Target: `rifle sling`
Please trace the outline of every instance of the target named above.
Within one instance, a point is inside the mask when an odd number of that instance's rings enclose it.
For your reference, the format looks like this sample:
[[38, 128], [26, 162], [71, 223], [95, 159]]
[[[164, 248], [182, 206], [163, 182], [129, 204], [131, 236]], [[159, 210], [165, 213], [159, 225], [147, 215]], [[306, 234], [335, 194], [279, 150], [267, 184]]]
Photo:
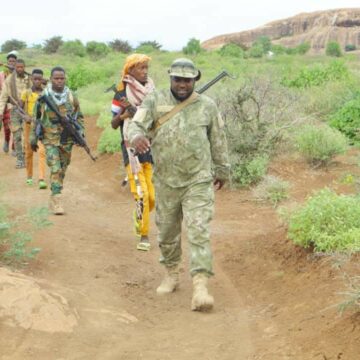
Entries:
[[189, 98], [182, 102], [178, 104], [170, 111], [159, 118], [155, 123], [155, 130], [156, 130], [171, 118], [176, 114], [187, 106], [194, 102], [198, 99], [199, 95], [194, 91]]

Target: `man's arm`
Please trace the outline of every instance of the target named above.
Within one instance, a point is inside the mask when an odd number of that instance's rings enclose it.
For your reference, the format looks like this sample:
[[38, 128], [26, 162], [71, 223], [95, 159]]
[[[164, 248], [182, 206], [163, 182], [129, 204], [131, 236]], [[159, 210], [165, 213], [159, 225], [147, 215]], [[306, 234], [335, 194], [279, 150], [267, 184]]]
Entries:
[[154, 115], [155, 101], [154, 94], [152, 93], [146, 97], [140, 107], [137, 111], [129, 125], [127, 131], [127, 137], [132, 145], [138, 153], [143, 154], [150, 150], [150, 142], [147, 136], [149, 132], [153, 127], [155, 119]]
[[213, 164], [214, 164], [215, 176], [214, 184], [220, 189], [223, 186], [224, 182], [228, 181], [230, 177], [230, 164], [228, 154], [227, 141], [224, 127], [224, 123], [222, 119], [220, 114], [215, 106], [214, 110], [211, 123], [210, 122], [209, 137], [210, 145]]
[[9, 88], [7, 79], [9, 79], [9, 76], [5, 81], [4, 85], [1, 92], [0, 99], [0, 118], [2, 118], [4, 111], [8, 101], [9, 95]]

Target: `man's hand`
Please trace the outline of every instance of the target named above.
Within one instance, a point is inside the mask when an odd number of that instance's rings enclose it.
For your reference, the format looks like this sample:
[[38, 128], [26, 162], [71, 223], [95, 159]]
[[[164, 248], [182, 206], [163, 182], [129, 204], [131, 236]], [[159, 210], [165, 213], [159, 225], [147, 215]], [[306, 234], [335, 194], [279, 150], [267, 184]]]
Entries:
[[150, 150], [150, 142], [146, 137], [142, 135], [139, 135], [135, 137], [131, 144], [135, 149], [137, 154], [144, 154]]
[[31, 143], [30, 145], [33, 152], [37, 152], [38, 148], [39, 148], [37, 144], [38, 143]]
[[215, 179], [213, 183], [216, 191], [221, 189], [223, 186], [225, 182], [224, 180], [219, 179]]

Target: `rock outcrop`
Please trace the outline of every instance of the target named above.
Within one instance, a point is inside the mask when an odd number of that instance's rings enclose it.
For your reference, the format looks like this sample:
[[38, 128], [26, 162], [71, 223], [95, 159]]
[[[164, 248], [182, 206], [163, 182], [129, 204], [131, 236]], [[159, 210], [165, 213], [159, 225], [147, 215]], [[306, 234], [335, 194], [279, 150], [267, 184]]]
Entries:
[[360, 48], [360, 8], [352, 9], [340, 9], [321, 11], [310, 13], [302, 13], [293, 17], [281, 20], [271, 22], [261, 27], [251, 30], [217, 36], [203, 42], [202, 47], [209, 50], [217, 49], [228, 43], [235, 43], [249, 46], [260, 36], [267, 36], [271, 39], [273, 43], [291, 47], [307, 42], [311, 45], [311, 49], [315, 52], [322, 52], [329, 41], [338, 41], [343, 49], [347, 45], [351, 44], [356, 46], [356, 48]]

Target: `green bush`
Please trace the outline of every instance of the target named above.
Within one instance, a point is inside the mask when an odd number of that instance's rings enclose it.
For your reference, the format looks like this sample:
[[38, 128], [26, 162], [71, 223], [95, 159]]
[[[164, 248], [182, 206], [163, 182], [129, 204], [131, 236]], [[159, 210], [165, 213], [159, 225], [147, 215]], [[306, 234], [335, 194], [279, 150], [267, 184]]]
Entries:
[[342, 154], [347, 150], [348, 142], [345, 136], [337, 130], [331, 128], [325, 125], [320, 126], [308, 125], [300, 129], [295, 139], [297, 150], [304, 156], [308, 162], [314, 166], [324, 166], [330, 163], [335, 155]]
[[353, 44], [349, 44], [345, 45], [345, 51], [347, 52], [354, 51], [356, 50], [356, 46]]
[[328, 41], [326, 48], [326, 52], [325, 52], [327, 56], [337, 57], [341, 57], [342, 55], [341, 48], [339, 43], [335, 41], [330, 41], [329, 43]]
[[271, 50], [271, 41], [269, 37], [267, 36], [261, 36], [257, 38], [253, 44], [254, 47], [258, 46], [262, 48], [264, 54]]
[[71, 89], [76, 90], [81, 87], [83, 87], [92, 83], [100, 80], [101, 76], [101, 69], [93, 70], [82, 65], [72, 69], [67, 72], [67, 84]]
[[223, 45], [219, 51], [219, 54], [222, 56], [227, 56], [231, 57], [244, 58], [244, 50], [239, 46], [235, 44], [231, 43], [229, 44]]
[[156, 41], [142, 41], [144, 42], [140, 42], [138, 46], [135, 50], [136, 53], [142, 53], [147, 54], [151, 53], [155, 51], [160, 51], [162, 45], [160, 44]]
[[86, 53], [86, 49], [82, 42], [79, 40], [73, 40], [71, 41], [67, 41], [62, 44], [59, 50], [62, 54], [67, 55], [71, 55], [81, 57], [85, 57]]
[[336, 81], [346, 79], [350, 76], [347, 68], [343, 61], [333, 61], [328, 65], [316, 65], [312, 67], [308, 67], [301, 69], [299, 73], [295, 78], [291, 79], [285, 78], [282, 80], [282, 84], [289, 87], [304, 88], [314, 86], [319, 86], [329, 81]]
[[266, 175], [260, 183], [256, 187], [253, 191], [253, 194], [256, 199], [260, 201], [266, 201], [271, 203], [274, 207], [278, 205], [279, 202], [288, 198], [289, 183], [275, 176], [270, 175]]
[[243, 161], [232, 164], [232, 178], [234, 182], [243, 187], [255, 184], [262, 180], [266, 173], [269, 161], [268, 156], [264, 155], [260, 155], [253, 158], [247, 159], [243, 159]]
[[347, 195], [338, 195], [330, 189], [325, 188], [316, 193], [308, 199], [305, 205], [291, 214], [288, 221], [288, 237], [296, 244], [306, 248], [313, 245], [315, 251], [327, 252], [334, 251], [343, 251], [356, 252], [360, 250], [360, 202], [358, 197]]
[[350, 139], [352, 143], [359, 143], [360, 139], [360, 95], [358, 97], [352, 100], [345, 103], [334, 115], [330, 117], [330, 125], [343, 133]]
[[203, 51], [200, 44], [200, 40], [193, 38], [191, 38], [188, 42], [186, 46], [182, 49], [183, 53], [187, 55], [196, 55]]
[[0, 204], [0, 243], [1, 247], [0, 258], [0, 263], [2, 262], [6, 264], [18, 265], [22, 265], [28, 260], [33, 258], [40, 250], [39, 248], [29, 248], [29, 244], [32, 240], [32, 233], [36, 230], [49, 226], [51, 223], [48, 219], [48, 208], [32, 208], [26, 215], [18, 217], [14, 219], [10, 219], [7, 214], [6, 208]]
[[93, 59], [97, 59], [103, 57], [105, 57], [110, 51], [110, 49], [105, 43], [93, 41], [91, 41], [86, 44], [86, 51]]
[[119, 152], [121, 149], [120, 145], [121, 137], [119, 130], [114, 130], [109, 126], [105, 128], [100, 137], [97, 148], [100, 154], [101, 153], [112, 153]]
[[264, 54], [264, 49], [261, 44], [255, 44], [246, 52], [248, 56], [248, 57], [255, 58], [261, 58]]
[[311, 47], [309, 43], [303, 43], [299, 45], [295, 48], [295, 52], [298, 54], [303, 55], [307, 53], [310, 49], [310, 47]]

